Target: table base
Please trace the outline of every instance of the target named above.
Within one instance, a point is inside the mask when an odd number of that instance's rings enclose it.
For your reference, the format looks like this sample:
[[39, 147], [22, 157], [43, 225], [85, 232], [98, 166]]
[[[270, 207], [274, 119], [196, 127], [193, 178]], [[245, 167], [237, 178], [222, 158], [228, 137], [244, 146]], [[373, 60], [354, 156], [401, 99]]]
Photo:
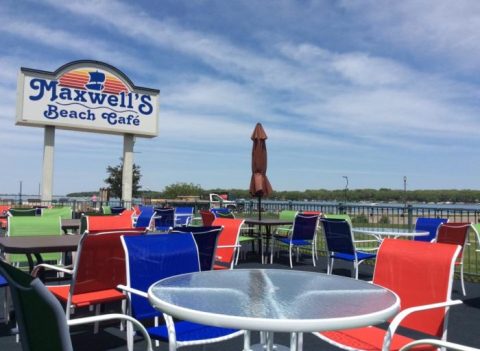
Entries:
[[[250, 350], [253, 351], [266, 351], [267, 349], [267, 345], [263, 344], [253, 344], [255, 345], [251, 345]], [[273, 350], [276, 351], [289, 351], [290, 349], [289, 347], [282, 345], [274, 344], [273, 346]]]

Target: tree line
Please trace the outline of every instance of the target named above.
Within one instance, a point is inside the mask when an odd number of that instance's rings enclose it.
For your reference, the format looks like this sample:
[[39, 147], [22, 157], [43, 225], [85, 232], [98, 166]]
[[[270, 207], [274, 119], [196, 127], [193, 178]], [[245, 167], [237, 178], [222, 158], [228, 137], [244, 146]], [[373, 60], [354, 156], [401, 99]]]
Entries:
[[[381, 188], [379, 189], [338, 189], [334, 190], [320, 189], [310, 189], [303, 191], [274, 191], [267, 199], [273, 200], [312, 201], [357, 202], [363, 201], [372, 202], [429, 202], [476, 203], [480, 202], [480, 190], [463, 189], [411, 190], [406, 191], [397, 189]], [[209, 193], [228, 194], [230, 199], [241, 199], [248, 200], [252, 199], [248, 189], [229, 189], [225, 188], [203, 189], [200, 185], [191, 183], [177, 183], [166, 186], [162, 191], [143, 190], [139, 186], [133, 197], [153, 199], [151, 198], [174, 199], [184, 195], [194, 196], [198, 196], [202, 199], [208, 199]], [[97, 192], [80, 192], [68, 194], [69, 197], [88, 197]], [[121, 190], [115, 194], [111, 193], [112, 197], [121, 197]]]
[[[404, 190], [384, 188], [378, 189], [339, 189], [335, 190], [319, 189], [310, 189], [303, 191], [275, 191], [267, 198], [272, 200], [313, 201], [358, 202], [362, 201], [373, 202], [427, 202], [476, 203], [480, 202], [480, 190], [463, 189], [413, 190]], [[203, 189], [199, 184], [179, 182], [167, 186], [161, 191], [142, 190], [140, 183], [141, 175], [140, 167], [133, 164], [133, 180], [132, 189], [133, 197], [150, 199], [154, 198], [173, 199], [183, 196], [198, 196], [202, 199], [208, 199], [209, 193], [228, 194], [229, 199], [241, 199], [248, 200], [252, 199], [248, 189]], [[122, 188], [123, 158], [118, 166], [107, 166], [107, 178], [103, 180], [108, 186], [111, 197], [121, 198]], [[79, 192], [66, 194], [70, 197], [91, 197], [97, 191]]]

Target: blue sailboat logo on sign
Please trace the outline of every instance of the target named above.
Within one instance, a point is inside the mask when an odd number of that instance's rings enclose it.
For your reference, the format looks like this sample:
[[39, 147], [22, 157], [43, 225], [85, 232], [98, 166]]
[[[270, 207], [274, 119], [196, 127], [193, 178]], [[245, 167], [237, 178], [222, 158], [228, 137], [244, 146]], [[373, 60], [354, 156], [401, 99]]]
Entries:
[[90, 77], [88, 83], [84, 85], [87, 89], [92, 90], [101, 91], [104, 89], [105, 75], [104, 73], [97, 71], [93, 71], [95, 72], [88, 72]]

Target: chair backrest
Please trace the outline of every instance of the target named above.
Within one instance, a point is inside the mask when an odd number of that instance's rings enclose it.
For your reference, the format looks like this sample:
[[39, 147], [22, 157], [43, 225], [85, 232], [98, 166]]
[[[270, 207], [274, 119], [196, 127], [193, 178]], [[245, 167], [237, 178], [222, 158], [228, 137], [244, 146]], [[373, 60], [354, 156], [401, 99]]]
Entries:
[[476, 236], [477, 242], [477, 251], [480, 251], [480, 223], [475, 223], [477, 224], [472, 224], [472, 228]]
[[[105, 231], [126, 230], [133, 229], [133, 224], [131, 216], [115, 215], [117, 216], [86, 216], [82, 217], [86, 224], [85, 230], [89, 232], [101, 232]], [[81, 227], [82, 230], [82, 224]]]
[[290, 240], [314, 240], [316, 233], [317, 228], [319, 219], [319, 214], [312, 214], [308, 215], [302, 214], [297, 214], [294, 221], [292, 231], [290, 235]]
[[191, 222], [193, 218], [194, 208], [195, 207], [176, 207], [174, 210], [175, 222], [175, 226], [179, 226], [183, 225], [184, 226], [188, 226]]
[[111, 289], [116, 289], [117, 285], [126, 283], [125, 265], [125, 257], [120, 238], [122, 236], [141, 236], [140, 232], [134, 232], [116, 231], [118, 232], [88, 233], [84, 233], [80, 241], [74, 266], [74, 272], [72, 278], [70, 293], [72, 295]]
[[168, 230], [168, 228], [172, 228], [175, 226], [174, 219], [174, 208], [154, 208], [155, 212], [155, 217], [159, 217], [155, 219], [155, 227], [158, 229], [163, 229]]
[[329, 219], [323, 218], [319, 220], [321, 221], [328, 251], [333, 252], [345, 253], [350, 254], [355, 254], [355, 249], [353, 241], [353, 236], [350, 225], [347, 220], [335, 219]]
[[7, 236], [32, 236], [55, 235], [62, 235], [61, 222], [60, 217], [40, 216], [15, 216], [11, 217], [8, 217], [8, 225]]
[[216, 218], [213, 223], [214, 226], [221, 226], [224, 228], [219, 237], [217, 243], [217, 249], [215, 255], [216, 255], [214, 267], [216, 269], [226, 269], [233, 268], [235, 250], [237, 249], [240, 231], [242, 224], [243, 226], [244, 220], [242, 219], [220, 218]]
[[224, 227], [214, 226], [205, 227], [185, 226], [175, 227], [170, 233], [192, 233], [197, 244], [199, 255], [201, 270], [204, 271], [211, 270], [213, 267], [218, 238]]
[[19, 331], [22, 349], [26, 351], [51, 351], [53, 350], [72, 351], [73, 349], [67, 324], [65, 313], [60, 303], [48, 290], [38, 278], [34, 278], [28, 274], [8, 264], [0, 258], [0, 272], [8, 281], [15, 311], [15, 316]]
[[[450, 300], [455, 262], [461, 248], [455, 245], [421, 242], [410, 240], [384, 239], [378, 251], [373, 279], [373, 283], [383, 286], [393, 291], [401, 298], [401, 310], [415, 306], [448, 301]], [[447, 309], [443, 308], [439, 308], [426, 311], [414, 313], [405, 319], [401, 326], [439, 337], [443, 334], [446, 321], [445, 317]]]
[[121, 214], [127, 209], [125, 207], [119, 206], [113, 206], [115, 207], [110, 207], [110, 210], [111, 214], [118, 214], [116, 215]]
[[[15, 216], [11, 217], [8, 217], [7, 236], [40, 236], [63, 235], [63, 232], [61, 228], [61, 221], [60, 217], [42, 216]], [[8, 254], [7, 258], [9, 262], [27, 262], [27, 256], [23, 254]], [[43, 253], [42, 257], [44, 261], [58, 261], [61, 257], [61, 253]]]
[[108, 214], [108, 215], [112, 214], [112, 211], [110, 206], [106, 205], [102, 205], [101, 209], [103, 214]]
[[215, 221], [215, 216], [212, 212], [205, 210], [200, 210], [199, 212], [202, 219], [203, 226], [212, 226], [214, 219]]
[[[194, 238], [192, 234], [184, 233], [173, 233], [166, 235], [157, 235], [153, 234], [136, 237], [122, 237], [122, 241], [126, 258], [127, 276], [127, 286], [146, 292], [150, 286], [155, 282], [168, 277], [185, 273], [196, 272], [200, 270], [200, 266], [197, 246]], [[159, 315], [159, 312], [152, 307], [147, 299], [131, 294], [130, 299], [132, 315], [138, 319], [150, 318]]]
[[215, 218], [231, 218], [229, 219], [235, 218], [235, 217], [232, 211], [231, 211], [227, 208], [211, 208], [210, 211], [214, 214]]
[[47, 208], [42, 209], [42, 215], [43, 217], [48, 216], [55, 217], [59, 217], [62, 219], [72, 219], [72, 215], [73, 211], [71, 207], [67, 206], [63, 207], [59, 207]]
[[19, 217], [20, 216], [36, 216], [37, 214], [37, 210], [34, 208], [25, 208], [27, 209], [19, 208], [10, 208], [10, 210], [8, 211], [11, 216]]
[[7, 215], [7, 214], [11, 207], [10, 205], [0, 205], [0, 215]]
[[155, 213], [153, 206], [143, 206], [142, 205], [140, 214], [137, 218], [135, 225], [137, 227], [151, 228], [153, 225], [153, 217]]
[[462, 248], [459, 254], [459, 258], [463, 258], [463, 250], [468, 238], [469, 231], [471, 227], [471, 224], [466, 222], [450, 222], [448, 223], [443, 223], [439, 226], [437, 235], [436, 240], [437, 243], [441, 243], [458, 245]]
[[438, 228], [440, 224], [449, 222], [447, 218], [432, 218], [420, 217], [416, 219], [415, 230], [424, 230], [429, 232], [429, 236], [418, 236], [414, 237], [414, 240], [419, 241], [425, 241], [429, 242], [436, 238]]
[[347, 214], [323, 214], [324, 218], [330, 219], [345, 220], [352, 226], [352, 222], [351, 217]]
[[298, 213], [298, 211], [292, 210], [283, 210], [279, 212], [279, 219], [281, 220], [292, 221], [292, 224], [295, 218]]

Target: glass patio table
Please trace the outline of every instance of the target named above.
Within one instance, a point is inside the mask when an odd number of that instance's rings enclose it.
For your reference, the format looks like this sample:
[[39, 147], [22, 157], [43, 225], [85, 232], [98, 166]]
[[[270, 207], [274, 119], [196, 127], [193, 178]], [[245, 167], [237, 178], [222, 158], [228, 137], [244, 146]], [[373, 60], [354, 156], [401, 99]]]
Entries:
[[412, 238], [418, 236], [428, 236], [430, 232], [423, 230], [408, 229], [398, 228], [389, 228], [373, 227], [369, 228], [365, 227], [353, 227], [351, 231], [355, 234], [365, 234], [373, 236], [380, 242], [386, 237], [391, 238], [397, 238], [401, 237], [408, 238]]
[[[208, 325], [262, 332], [266, 335], [266, 345], [258, 345], [269, 351], [273, 349], [273, 332], [291, 332], [290, 350], [302, 350], [302, 332], [311, 332], [352, 328], [383, 323], [399, 311], [399, 299], [396, 294], [380, 286], [349, 278], [312, 272], [272, 269], [237, 269], [230, 270], [196, 272], [168, 278], [153, 284], [148, 291], [149, 300], [155, 308], [174, 317]], [[276, 349], [286, 348], [277, 344]]]

